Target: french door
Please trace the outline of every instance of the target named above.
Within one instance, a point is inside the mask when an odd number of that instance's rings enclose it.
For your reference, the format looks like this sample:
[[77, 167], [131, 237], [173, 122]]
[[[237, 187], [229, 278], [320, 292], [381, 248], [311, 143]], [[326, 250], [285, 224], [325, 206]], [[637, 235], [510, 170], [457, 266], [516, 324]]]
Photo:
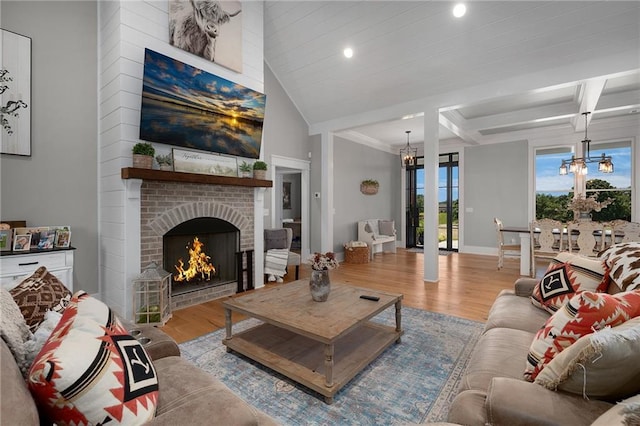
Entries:
[[[459, 153], [440, 154], [438, 177], [438, 198], [439, 202], [438, 223], [438, 232], [439, 248], [444, 250], [457, 251], [458, 247], [458, 197], [459, 193], [458, 168]], [[415, 166], [408, 166], [406, 170], [406, 197], [407, 203], [406, 222], [407, 248], [422, 247], [424, 243], [424, 163], [422, 157], [418, 157]]]

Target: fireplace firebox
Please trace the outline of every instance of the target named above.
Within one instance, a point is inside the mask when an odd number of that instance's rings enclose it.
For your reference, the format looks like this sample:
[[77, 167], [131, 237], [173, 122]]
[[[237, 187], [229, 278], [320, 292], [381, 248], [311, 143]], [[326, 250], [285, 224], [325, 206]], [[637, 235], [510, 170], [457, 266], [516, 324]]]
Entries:
[[207, 217], [202, 217], [189, 220], [174, 227], [163, 236], [163, 268], [172, 274], [172, 296], [196, 291], [237, 281], [237, 254], [240, 249], [240, 231], [236, 226], [222, 219]]

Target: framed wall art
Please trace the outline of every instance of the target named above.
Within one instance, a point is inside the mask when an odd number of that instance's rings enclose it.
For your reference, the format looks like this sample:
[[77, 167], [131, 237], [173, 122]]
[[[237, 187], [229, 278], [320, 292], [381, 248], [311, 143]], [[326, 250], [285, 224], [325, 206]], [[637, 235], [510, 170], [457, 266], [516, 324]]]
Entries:
[[174, 171], [181, 172], [238, 177], [238, 168], [236, 158], [201, 152], [173, 149], [173, 157]]
[[0, 131], [0, 153], [27, 156], [31, 156], [31, 39], [27, 37], [5, 30], [1, 30], [0, 37], [1, 50], [0, 61], [0, 103], [1, 111], [0, 115], [2, 127]]
[[242, 72], [242, 6], [241, 1], [228, 1], [206, 0], [193, 1], [181, 0], [169, 0], [169, 41], [171, 45], [179, 48], [216, 63], [239, 73]]

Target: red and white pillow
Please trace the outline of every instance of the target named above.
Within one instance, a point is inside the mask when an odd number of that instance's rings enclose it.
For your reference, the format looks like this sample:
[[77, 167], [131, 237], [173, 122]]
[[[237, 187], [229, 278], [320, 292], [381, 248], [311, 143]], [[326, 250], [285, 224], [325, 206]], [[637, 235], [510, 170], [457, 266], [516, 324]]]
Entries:
[[142, 345], [130, 335], [107, 306], [84, 292], [78, 292], [72, 299], [59, 322], [32, 365], [27, 378], [28, 386], [41, 411], [45, 413], [48, 420], [59, 425], [123, 424], [132, 425], [143, 424], [153, 418], [158, 400], [158, 379], [153, 365]]
[[525, 380], [533, 381], [546, 365], [558, 354], [582, 337], [609, 326], [613, 327], [640, 315], [640, 291], [627, 292], [614, 295], [584, 291], [573, 296], [569, 302], [551, 316], [537, 333], [530, 347], [524, 375]]
[[583, 291], [603, 292], [607, 290], [610, 281], [608, 270], [602, 260], [595, 258], [589, 258], [575, 254], [567, 253], [560, 253], [551, 262], [543, 277], [533, 290], [531, 300], [534, 305], [553, 314], [572, 298], [574, 294]]

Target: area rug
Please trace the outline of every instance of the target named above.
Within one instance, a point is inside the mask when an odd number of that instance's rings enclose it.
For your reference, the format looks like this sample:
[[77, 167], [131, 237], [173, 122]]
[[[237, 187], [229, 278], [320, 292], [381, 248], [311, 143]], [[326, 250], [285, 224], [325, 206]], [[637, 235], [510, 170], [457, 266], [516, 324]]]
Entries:
[[[227, 353], [221, 341], [224, 336], [223, 329], [181, 344], [182, 356], [215, 376], [241, 397], [285, 425], [386, 425], [445, 421], [450, 404], [457, 393], [462, 374], [483, 327], [481, 323], [421, 310], [402, 307], [402, 326], [405, 332], [401, 343], [391, 346], [335, 395], [333, 405], [327, 405], [320, 395], [293, 382], [283, 376], [236, 353]], [[373, 319], [385, 324], [395, 325], [394, 309], [388, 309]], [[234, 332], [259, 324], [257, 319], [249, 319], [233, 325]]]

